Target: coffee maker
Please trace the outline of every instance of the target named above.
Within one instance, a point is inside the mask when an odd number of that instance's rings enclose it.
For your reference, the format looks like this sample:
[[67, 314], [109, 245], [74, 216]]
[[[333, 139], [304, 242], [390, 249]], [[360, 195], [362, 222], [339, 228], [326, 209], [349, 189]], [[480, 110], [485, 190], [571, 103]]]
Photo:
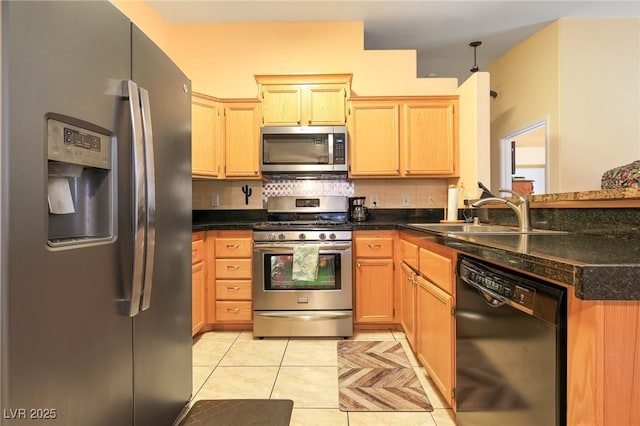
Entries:
[[365, 205], [365, 201], [366, 197], [350, 197], [348, 201], [349, 201], [349, 212], [350, 220], [355, 222], [359, 222], [366, 221], [367, 217], [370, 213], [369, 209]]

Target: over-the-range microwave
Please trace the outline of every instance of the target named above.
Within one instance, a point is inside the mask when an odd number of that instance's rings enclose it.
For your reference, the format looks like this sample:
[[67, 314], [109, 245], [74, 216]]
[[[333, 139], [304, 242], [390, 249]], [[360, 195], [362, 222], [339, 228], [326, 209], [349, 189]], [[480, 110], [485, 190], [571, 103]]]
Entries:
[[315, 126], [287, 127], [261, 127], [260, 156], [261, 170], [262, 174], [294, 174], [298, 173], [311, 174], [326, 174], [337, 173], [346, 174], [348, 170], [348, 139], [346, 126]]

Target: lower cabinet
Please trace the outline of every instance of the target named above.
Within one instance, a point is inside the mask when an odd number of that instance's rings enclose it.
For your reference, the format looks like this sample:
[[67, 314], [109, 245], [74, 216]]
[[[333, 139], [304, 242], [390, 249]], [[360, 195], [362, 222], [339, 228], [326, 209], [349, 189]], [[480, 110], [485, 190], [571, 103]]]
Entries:
[[354, 323], [394, 323], [394, 268], [393, 245], [393, 231], [355, 231], [354, 235], [355, 255], [355, 304]]
[[417, 295], [417, 275], [404, 261], [401, 265], [399, 288], [400, 286], [400, 323], [407, 340], [412, 348], [416, 348], [416, 321], [417, 305], [416, 301]]
[[426, 242], [419, 250], [419, 271], [417, 297], [417, 344], [416, 349], [417, 357], [424, 366], [444, 398], [451, 407], [455, 406], [454, 396], [455, 378], [455, 274], [456, 252], [446, 247], [433, 243]]
[[206, 284], [205, 255], [205, 234], [202, 232], [192, 234], [192, 335], [197, 334], [205, 324]]
[[455, 369], [454, 357], [455, 335], [453, 308], [454, 304], [452, 296], [422, 277], [418, 277], [417, 300], [417, 354], [418, 358], [423, 365], [449, 405], [453, 407], [453, 393]]
[[216, 323], [250, 323], [252, 319], [252, 263], [253, 247], [251, 231], [218, 231], [215, 241], [215, 311]]
[[355, 323], [367, 323], [392, 322], [394, 318], [393, 299], [393, 259], [357, 259], [355, 276], [356, 282], [356, 290]]

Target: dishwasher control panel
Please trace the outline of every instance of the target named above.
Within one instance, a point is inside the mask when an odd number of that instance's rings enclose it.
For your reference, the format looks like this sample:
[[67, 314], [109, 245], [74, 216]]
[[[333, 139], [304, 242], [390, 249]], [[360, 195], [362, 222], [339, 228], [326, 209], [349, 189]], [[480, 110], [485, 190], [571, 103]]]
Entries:
[[535, 289], [523, 285], [521, 278], [509, 274], [502, 271], [493, 270], [491, 267], [473, 262], [467, 259], [463, 259], [460, 263], [459, 274], [462, 279], [474, 287], [487, 290], [490, 295], [498, 300], [502, 300], [506, 299], [528, 309], [533, 309], [536, 292]]

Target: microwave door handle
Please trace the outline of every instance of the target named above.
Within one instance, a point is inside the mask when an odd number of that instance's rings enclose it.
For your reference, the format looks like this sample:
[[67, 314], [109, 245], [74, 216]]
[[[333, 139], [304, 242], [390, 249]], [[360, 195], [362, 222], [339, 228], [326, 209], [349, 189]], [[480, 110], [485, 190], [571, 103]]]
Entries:
[[328, 164], [333, 166], [334, 162], [334, 136], [333, 132], [328, 135]]
[[152, 291], [154, 263], [155, 255], [155, 225], [156, 203], [155, 178], [154, 146], [149, 97], [148, 91], [143, 88], [139, 88], [142, 114], [143, 137], [145, 156], [145, 175], [147, 194], [146, 217], [146, 244], [145, 265], [144, 280], [142, 294], [141, 311], [147, 310], [150, 306]]
[[132, 135], [133, 177], [132, 181], [133, 209], [133, 266], [132, 270], [130, 303], [128, 315], [134, 318], [140, 311], [140, 304], [144, 275], [146, 228], [146, 197], [143, 135], [140, 102], [137, 83], [127, 79], [124, 83], [125, 96], [129, 98], [129, 109], [132, 129]]

